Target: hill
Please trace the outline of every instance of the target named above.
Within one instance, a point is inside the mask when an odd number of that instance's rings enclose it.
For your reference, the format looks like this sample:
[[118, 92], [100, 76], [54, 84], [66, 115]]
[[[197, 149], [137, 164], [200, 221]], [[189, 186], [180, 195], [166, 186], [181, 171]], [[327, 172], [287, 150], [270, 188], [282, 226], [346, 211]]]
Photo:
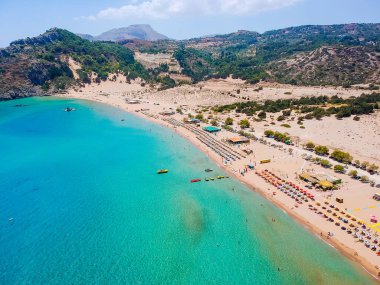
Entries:
[[[293, 27], [262, 33], [242, 30], [231, 34], [211, 36], [179, 41], [164, 39], [154, 41], [134, 38], [121, 40], [115, 43], [108, 40], [126, 37], [126, 29], [115, 29], [98, 37], [108, 41], [89, 41], [67, 31], [55, 28], [37, 37], [15, 41], [7, 48], [0, 51], [0, 98], [14, 98], [66, 89], [75, 84], [104, 80], [112, 73], [122, 73], [129, 80], [140, 76], [146, 82], [154, 84], [160, 89], [170, 88], [190, 81], [197, 82], [214, 78], [226, 78], [230, 76], [242, 79], [249, 83], [264, 81], [288, 83], [295, 85], [345, 85], [371, 83], [379, 84], [380, 80], [380, 24], [346, 24], [348, 25], [308, 26]], [[150, 27], [145, 25], [137, 25], [127, 28], [129, 34], [137, 37], [153, 39], [155, 34], [149, 33]], [[141, 27], [145, 27], [144, 34], [140, 34]], [[88, 34], [81, 37], [92, 39]]]
[[[27, 96], [43, 94], [47, 92], [52, 92], [65, 89], [75, 84], [88, 83], [92, 80], [96, 81], [105, 80], [110, 73], [122, 72], [131, 79], [138, 77], [149, 79], [151, 77], [142, 65], [135, 61], [132, 51], [115, 43], [95, 42], [91, 42], [65, 30], [54, 28], [37, 37], [24, 39], [12, 42], [9, 47], [0, 51], [0, 99], [9, 99]], [[94, 72], [97, 75], [91, 79]]]
[[143, 24], [138, 25], [131, 25], [127, 27], [124, 27], [110, 30], [101, 34], [97, 36], [93, 36], [86, 34], [77, 34], [85, 39], [95, 41], [114, 41], [114, 42], [131, 39], [136, 39], [150, 41], [164, 40], [169, 38], [157, 32], [149, 25]]
[[[380, 24], [351, 24], [347, 25], [309, 26], [294, 27], [268, 32], [262, 34], [246, 31], [206, 38], [193, 39], [180, 42], [174, 55], [180, 63], [184, 73], [192, 77], [194, 81], [202, 80], [213, 77], [220, 77], [224, 78], [231, 74], [234, 77], [241, 78], [253, 83], [263, 80], [280, 81], [295, 84], [328, 84], [341, 85], [348, 80], [354, 83], [365, 83], [371, 80], [379, 82], [380, 78], [376, 69], [380, 61], [378, 54], [380, 47]], [[315, 64], [314, 73], [308, 73], [307, 78], [303, 76], [298, 81], [299, 75], [304, 74], [303, 60], [294, 60], [294, 57], [306, 56], [306, 52], [314, 56], [314, 63], [310, 63], [308, 67]], [[336, 51], [328, 54], [330, 67], [324, 70], [325, 75], [321, 77], [318, 66], [323, 60], [324, 53], [318, 52], [323, 47], [329, 47]], [[289, 73], [280, 69], [285, 66], [280, 64], [285, 61], [292, 64]], [[355, 77], [365, 69], [365, 74]], [[334, 80], [329, 80], [330, 76], [338, 77]], [[366, 60], [361, 63], [360, 55]], [[331, 68], [333, 62], [337, 67]], [[144, 49], [149, 52], [148, 48]]]

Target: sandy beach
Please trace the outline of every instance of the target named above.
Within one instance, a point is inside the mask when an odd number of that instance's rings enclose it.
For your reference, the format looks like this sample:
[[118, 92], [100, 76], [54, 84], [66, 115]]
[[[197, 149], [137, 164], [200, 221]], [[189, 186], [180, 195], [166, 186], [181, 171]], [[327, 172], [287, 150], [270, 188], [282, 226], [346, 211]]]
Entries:
[[[356, 219], [349, 221], [356, 227], [361, 227], [357, 222], [361, 220], [367, 225], [367, 232], [371, 233], [371, 245], [378, 234], [375, 227], [370, 222], [370, 216], [374, 215], [380, 218], [380, 209], [377, 202], [371, 198], [379, 189], [355, 180], [344, 174], [340, 174], [304, 159], [306, 150], [299, 146], [288, 146], [276, 143], [272, 139], [251, 140], [249, 144], [242, 146], [232, 146], [225, 141], [229, 138], [236, 137], [236, 133], [223, 130], [215, 134], [207, 134], [200, 128], [208, 125], [203, 123], [198, 127], [182, 123], [188, 113], [195, 114], [197, 110], [205, 110], [205, 114], [213, 115], [209, 107], [219, 104], [228, 104], [241, 101], [244, 97], [253, 100], [260, 100], [284, 98], [298, 98], [302, 96], [336, 95], [346, 98], [362, 94], [364, 90], [329, 87], [298, 87], [276, 84], [261, 84], [262, 90], [257, 91], [258, 86], [248, 85], [239, 80], [212, 80], [194, 85], [186, 85], [159, 92], [137, 80], [128, 85], [120, 75], [115, 81], [108, 81], [70, 90], [65, 94], [57, 95], [62, 97], [96, 101], [116, 107], [172, 129], [180, 135], [188, 139], [228, 173], [234, 176], [253, 190], [258, 192], [282, 209], [319, 237], [362, 266], [375, 278], [380, 274], [380, 256], [369, 248], [335, 224], [338, 216]], [[380, 114], [378, 113], [355, 122], [351, 119], [338, 121], [334, 118], [325, 118], [320, 121], [314, 120], [305, 122], [305, 129], [301, 129], [293, 122], [290, 129], [285, 130], [278, 124], [269, 126], [270, 120], [253, 123], [253, 135], [261, 139], [265, 129], [282, 130], [300, 138], [301, 143], [312, 139], [315, 143], [338, 148], [348, 151], [356, 158], [378, 163], [380, 156], [379, 134]], [[258, 175], [267, 170], [276, 175], [280, 180], [289, 181], [302, 188], [306, 187], [306, 183], [300, 180], [298, 176], [301, 172], [320, 173], [336, 177], [343, 180], [340, 189], [333, 191], [321, 191], [314, 188], [306, 190], [316, 198], [296, 204], [295, 199]], [[222, 156], [204, 142], [205, 139], [217, 145], [219, 149], [234, 154], [240, 158], [226, 162]], [[229, 114], [216, 116], [221, 123]], [[270, 163], [260, 165], [259, 160], [271, 159]], [[159, 113], [173, 111], [174, 115], [164, 116]], [[255, 170], [246, 170], [249, 163], [255, 166]], [[336, 202], [336, 198], [343, 198], [344, 202], [340, 204]], [[335, 222], [330, 222], [324, 215], [333, 218]], [[138, 100], [138, 104], [130, 104], [132, 100]], [[175, 111], [180, 108], [183, 115]], [[378, 175], [373, 175], [373, 179], [379, 179]], [[339, 209], [334, 217], [335, 207]]]

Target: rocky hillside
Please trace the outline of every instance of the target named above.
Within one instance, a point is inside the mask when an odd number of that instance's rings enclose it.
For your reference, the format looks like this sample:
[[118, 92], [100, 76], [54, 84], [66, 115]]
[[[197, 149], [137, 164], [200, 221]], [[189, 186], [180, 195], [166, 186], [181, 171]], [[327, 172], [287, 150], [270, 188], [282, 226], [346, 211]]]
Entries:
[[156, 31], [149, 25], [143, 24], [138, 25], [131, 25], [127, 27], [124, 27], [110, 30], [101, 34], [97, 36], [93, 36], [86, 34], [77, 34], [85, 39], [95, 41], [112, 41], [116, 42], [131, 39], [137, 39], [141, 40], [150, 41], [165, 40], [169, 38], [161, 34]]
[[[267, 32], [262, 34], [248, 31], [239, 31], [235, 33], [193, 39], [176, 42], [172, 41], [161, 41], [153, 43], [138, 44], [126, 43], [130, 47], [148, 53], [161, 53], [165, 51], [173, 50], [173, 56], [181, 64], [182, 72], [196, 81], [220, 77], [224, 78], [230, 75], [254, 83], [262, 80], [288, 82], [294, 84], [326, 84], [343, 85], [349, 81], [353, 83], [379, 82], [380, 78], [376, 69], [379, 64], [378, 53], [380, 49], [380, 24], [346, 24], [348, 25], [307, 26], [293, 27]], [[302, 66], [307, 58], [311, 59], [307, 67]], [[306, 67], [309, 72], [304, 73]]]
[[[0, 50], [0, 99], [8, 99], [63, 90], [75, 84], [104, 80], [112, 73], [123, 73], [127, 80], [139, 77], [152, 84], [156, 84], [158, 88], [170, 88], [188, 81], [197, 82], [213, 78], [225, 78], [231, 75], [255, 84], [261, 80], [283, 82], [298, 85], [347, 85], [365, 83], [380, 83], [380, 24], [350, 24], [348, 25], [314, 26], [294, 27], [267, 32], [262, 34], [242, 30], [232, 34], [211, 36], [180, 41], [170, 40], [160, 40], [126, 39], [113, 43], [108, 40], [124, 39], [127, 35], [147, 39], [161, 39], [149, 26], [134, 25], [126, 29], [119, 29], [103, 34], [100, 38], [108, 41], [89, 41], [67, 31], [55, 28], [37, 37], [14, 41], [8, 48]], [[91, 35], [82, 36], [91, 39]]]
[[305, 85], [341, 85], [342, 83], [346, 86], [353, 84], [378, 82], [380, 78], [380, 51], [364, 46], [325, 46], [309, 52], [303, 53], [299, 53], [283, 60], [276, 61], [268, 65], [268, 72], [280, 82], [289, 83], [295, 83]]
[[[65, 30], [54, 28], [37, 37], [20, 40], [12, 42], [9, 47], [0, 51], [0, 99], [9, 99], [53, 92], [65, 89], [74, 84], [89, 83], [94, 74], [96, 74], [92, 80], [98, 81], [106, 79], [110, 73], [121, 72], [132, 79], [137, 77], [150, 78], [149, 74], [141, 64], [137, 63], [134, 59], [133, 52], [126, 48], [116, 44], [99, 42], [91, 42], [83, 39]], [[75, 70], [70, 66], [70, 61], [75, 63], [79, 68]]]

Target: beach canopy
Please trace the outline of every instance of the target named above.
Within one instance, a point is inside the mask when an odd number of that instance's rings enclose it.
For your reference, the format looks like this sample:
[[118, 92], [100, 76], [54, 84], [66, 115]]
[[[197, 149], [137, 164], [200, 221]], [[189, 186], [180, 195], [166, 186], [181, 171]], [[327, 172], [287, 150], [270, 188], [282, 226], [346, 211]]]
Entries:
[[319, 185], [324, 188], [327, 188], [328, 189], [333, 187], [333, 184], [331, 182], [324, 180], [320, 181], [319, 180]]
[[228, 141], [235, 144], [246, 143], [250, 142], [250, 140], [248, 138], [244, 137], [231, 137], [233, 138], [229, 138]]
[[312, 183], [318, 183], [318, 179], [311, 174], [306, 172], [302, 173], [299, 176], [301, 179]]
[[207, 127], [203, 127], [203, 131], [204, 130], [208, 132], [212, 132], [210, 133], [215, 132], [219, 132], [221, 129], [214, 126], [205, 126]]

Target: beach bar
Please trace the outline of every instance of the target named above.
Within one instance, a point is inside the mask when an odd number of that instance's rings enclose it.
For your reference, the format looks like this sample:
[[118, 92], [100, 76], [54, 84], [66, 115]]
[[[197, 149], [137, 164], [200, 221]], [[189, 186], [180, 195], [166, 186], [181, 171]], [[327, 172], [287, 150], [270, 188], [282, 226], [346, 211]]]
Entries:
[[221, 129], [214, 126], [205, 126], [207, 127], [203, 127], [203, 131], [204, 130], [210, 133], [213, 133], [221, 131]]
[[200, 122], [200, 120], [195, 118], [191, 118], [187, 120], [188, 123], [195, 124], [199, 124]]
[[231, 143], [236, 145], [240, 144], [249, 143], [250, 141], [251, 140], [245, 137], [231, 137], [233, 138], [228, 138], [227, 141]]

